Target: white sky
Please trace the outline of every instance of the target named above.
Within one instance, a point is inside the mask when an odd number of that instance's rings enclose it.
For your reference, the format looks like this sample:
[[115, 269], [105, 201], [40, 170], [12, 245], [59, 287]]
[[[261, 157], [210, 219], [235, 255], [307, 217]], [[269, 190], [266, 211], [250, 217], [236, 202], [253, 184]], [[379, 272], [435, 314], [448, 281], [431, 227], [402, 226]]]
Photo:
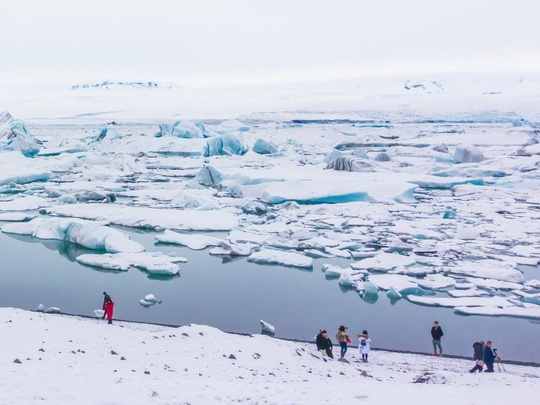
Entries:
[[96, 0], [84, 2], [69, 0], [18, 0], [3, 3], [0, 10], [0, 83], [72, 83], [103, 80], [153, 80], [195, 84], [279, 82], [347, 78], [370, 74], [421, 73], [464, 71], [479, 72], [540, 71], [540, 1], [536, 0], [298, 0], [195, 0], [189, 1], [175, 0]]

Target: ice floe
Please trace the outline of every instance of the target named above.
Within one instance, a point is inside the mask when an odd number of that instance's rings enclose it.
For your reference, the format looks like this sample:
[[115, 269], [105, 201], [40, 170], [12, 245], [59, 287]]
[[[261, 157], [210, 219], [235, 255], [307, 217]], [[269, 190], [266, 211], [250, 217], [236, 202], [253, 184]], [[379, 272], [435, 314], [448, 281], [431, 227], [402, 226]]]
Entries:
[[259, 251], [251, 254], [248, 258], [249, 261], [259, 264], [275, 264], [294, 267], [307, 268], [312, 268], [313, 264], [313, 259], [298, 253], [277, 250], [269, 249], [263, 249]]
[[76, 259], [78, 262], [89, 266], [99, 267], [104, 269], [122, 271], [127, 271], [129, 268], [134, 267], [141, 269], [151, 274], [159, 275], [172, 276], [179, 273], [180, 267], [177, 263], [182, 263], [187, 262], [187, 258], [165, 255], [159, 252], [142, 252], [140, 253], [127, 253], [105, 254], [85, 254], [79, 255]]
[[187, 246], [189, 248], [195, 250], [199, 250], [204, 249], [210, 246], [219, 246], [223, 242], [225, 242], [224, 239], [198, 234], [183, 234], [167, 230], [166, 229], [164, 233], [156, 236], [155, 239], [157, 242], [181, 245]]
[[77, 219], [53, 218], [36, 218], [28, 222], [5, 224], [0, 228], [2, 232], [7, 233], [32, 236], [41, 239], [45, 239], [64, 240], [90, 249], [101, 250], [112, 253], [125, 252], [135, 253], [145, 251], [144, 246], [132, 240], [118, 230], [89, 221]]
[[237, 225], [237, 217], [233, 214], [224, 210], [212, 211], [157, 209], [142, 207], [125, 206], [114, 204], [76, 204], [74, 205], [49, 207], [46, 211], [50, 214], [96, 220], [106, 221], [112, 224], [138, 228], [163, 229], [173, 229], [189, 231], [228, 231]]

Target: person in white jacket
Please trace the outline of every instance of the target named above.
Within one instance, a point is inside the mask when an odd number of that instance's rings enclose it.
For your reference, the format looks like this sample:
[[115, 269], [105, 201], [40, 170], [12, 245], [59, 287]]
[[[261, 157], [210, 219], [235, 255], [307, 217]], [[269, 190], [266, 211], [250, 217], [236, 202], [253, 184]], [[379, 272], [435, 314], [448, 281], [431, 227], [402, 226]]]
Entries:
[[369, 337], [368, 333], [365, 329], [361, 334], [356, 335], [359, 339], [359, 350], [362, 357], [363, 362], [368, 362], [368, 355], [371, 349], [371, 340]]

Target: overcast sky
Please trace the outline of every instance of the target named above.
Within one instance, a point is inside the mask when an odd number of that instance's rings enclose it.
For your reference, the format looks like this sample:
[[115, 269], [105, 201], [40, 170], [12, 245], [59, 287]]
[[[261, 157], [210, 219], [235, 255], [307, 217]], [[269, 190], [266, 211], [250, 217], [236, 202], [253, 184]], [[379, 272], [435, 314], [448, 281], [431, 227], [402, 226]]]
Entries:
[[308, 0], [232, 0], [152, 1], [131, 0], [83, 1], [65, 0], [14, 0], [3, 2], [0, 9], [0, 84], [17, 83], [73, 83], [104, 80], [144, 80], [173, 81], [182, 84], [249, 83], [349, 78], [367, 74], [422, 73], [463, 71], [486, 72], [517, 71], [540, 71], [540, 1], [536, 0]]

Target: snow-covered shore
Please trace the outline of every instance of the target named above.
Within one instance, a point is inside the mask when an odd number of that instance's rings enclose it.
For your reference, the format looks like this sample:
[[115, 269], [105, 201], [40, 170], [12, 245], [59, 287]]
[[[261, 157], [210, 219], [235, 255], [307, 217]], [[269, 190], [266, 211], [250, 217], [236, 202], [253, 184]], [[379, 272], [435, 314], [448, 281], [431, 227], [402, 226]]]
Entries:
[[111, 326], [103, 321], [62, 315], [37, 313], [10, 308], [1, 308], [0, 390], [3, 404], [53, 403], [58, 404], [209, 404], [219, 403], [282, 404], [356, 403], [385, 404], [393, 403], [408, 404], [465, 404], [525, 402], [536, 396], [540, 383], [540, 368], [505, 364], [506, 372], [472, 375], [466, 371], [472, 366], [472, 361], [372, 350], [369, 363], [360, 363], [356, 349], [350, 348], [346, 356], [350, 364], [334, 361], [324, 361], [315, 350], [314, 344], [285, 341], [261, 335], [245, 336], [229, 334], [208, 326], [192, 325], [176, 328], [145, 324], [116, 322]]

